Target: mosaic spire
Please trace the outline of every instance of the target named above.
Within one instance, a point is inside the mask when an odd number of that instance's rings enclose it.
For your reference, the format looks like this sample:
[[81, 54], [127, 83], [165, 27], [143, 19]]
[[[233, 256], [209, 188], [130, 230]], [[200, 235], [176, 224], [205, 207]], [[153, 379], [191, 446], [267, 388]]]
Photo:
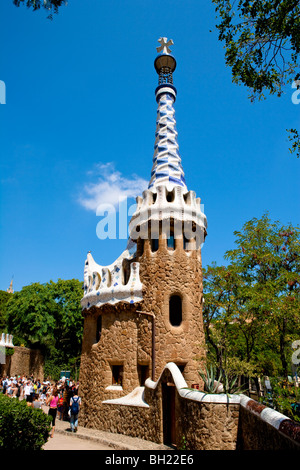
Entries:
[[173, 73], [176, 67], [176, 59], [169, 53], [171, 52], [169, 46], [173, 44], [172, 40], [167, 41], [167, 38], [159, 38], [161, 46], [157, 48], [157, 52], [162, 52], [155, 59], [154, 65], [159, 77], [159, 84], [155, 91], [157, 103], [158, 103], [157, 114], [155, 140], [152, 171], [148, 188], [154, 191], [158, 185], [166, 185], [168, 190], [172, 190], [176, 186], [180, 186], [187, 190], [181, 160], [177, 138], [178, 134], [176, 128], [175, 111], [173, 105], [176, 99], [177, 91], [173, 83]]

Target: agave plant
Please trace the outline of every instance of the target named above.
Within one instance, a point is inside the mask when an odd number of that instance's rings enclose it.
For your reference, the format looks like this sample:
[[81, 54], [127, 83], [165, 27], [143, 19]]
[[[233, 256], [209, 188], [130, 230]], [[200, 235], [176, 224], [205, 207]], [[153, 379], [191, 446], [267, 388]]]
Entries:
[[216, 367], [211, 365], [210, 368], [206, 367], [206, 372], [203, 372], [201, 369], [198, 371], [204, 383], [204, 388], [207, 393], [224, 393], [228, 395], [233, 394], [238, 394], [243, 392], [242, 388], [238, 383], [238, 376], [232, 376], [226, 373], [223, 369], [217, 375], [217, 371]]
[[232, 376], [228, 375], [224, 370], [222, 373], [222, 381], [223, 389], [224, 393], [229, 394], [238, 394], [243, 392], [242, 388], [238, 383], [238, 376]]
[[221, 381], [222, 374], [220, 373], [218, 379], [217, 376], [217, 372], [216, 367], [215, 367], [211, 365], [210, 368], [206, 367], [206, 372], [204, 372], [200, 369], [198, 372], [204, 383], [204, 388], [206, 392], [211, 393], [220, 393], [220, 389]]

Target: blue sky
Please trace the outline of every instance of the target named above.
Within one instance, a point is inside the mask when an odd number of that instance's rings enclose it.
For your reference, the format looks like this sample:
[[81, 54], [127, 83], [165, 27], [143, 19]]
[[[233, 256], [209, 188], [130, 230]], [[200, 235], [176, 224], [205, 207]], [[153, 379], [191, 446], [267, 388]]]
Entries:
[[91, 251], [96, 262], [103, 265], [111, 264], [125, 248], [126, 240], [99, 240], [95, 230], [100, 219], [95, 213], [95, 203], [125, 193], [132, 197], [151, 176], [156, 114], [155, 90], [157, 77], [153, 64], [159, 37], [165, 36], [174, 40], [172, 51], [178, 61], [173, 80], [178, 92], [175, 105], [179, 147], [188, 188], [201, 198], [208, 221], [208, 234], [202, 253], [204, 266], [214, 261], [222, 264], [225, 251], [234, 247], [234, 232], [252, 217], [261, 217], [267, 210], [272, 219], [297, 225], [299, 221], [299, 200], [300, 160], [289, 154], [286, 128], [300, 127], [300, 106], [291, 102], [293, 90], [289, 84], [281, 98], [269, 97], [265, 101], [251, 103], [246, 89], [233, 84], [230, 69], [225, 66], [223, 45], [218, 41], [214, 9], [210, 1], [188, 0], [184, 1], [122, 0], [72, 0], [49, 22], [44, 11], [33, 12], [23, 7], [17, 8], [8, 0], [0, 5], [1, 29], [0, 79], [6, 83], [6, 104], [0, 106], [1, 163], [0, 167], [1, 255], [0, 289], [6, 290], [13, 275], [15, 291], [33, 282], [76, 278], [83, 280], [83, 269], [87, 251]]

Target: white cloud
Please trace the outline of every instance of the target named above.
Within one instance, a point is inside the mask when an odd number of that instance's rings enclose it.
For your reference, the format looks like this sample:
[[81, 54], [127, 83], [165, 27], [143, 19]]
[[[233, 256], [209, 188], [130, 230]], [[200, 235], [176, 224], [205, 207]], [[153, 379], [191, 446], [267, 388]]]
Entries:
[[127, 198], [134, 198], [142, 193], [148, 186], [148, 182], [137, 175], [133, 175], [129, 178], [125, 177], [118, 171], [116, 171], [113, 163], [110, 162], [105, 164], [97, 164], [95, 170], [87, 172], [90, 176], [97, 179], [96, 181], [85, 185], [83, 189], [83, 193], [79, 198], [79, 202], [85, 209], [94, 211], [96, 212], [99, 205], [111, 204], [118, 210], [119, 202]]

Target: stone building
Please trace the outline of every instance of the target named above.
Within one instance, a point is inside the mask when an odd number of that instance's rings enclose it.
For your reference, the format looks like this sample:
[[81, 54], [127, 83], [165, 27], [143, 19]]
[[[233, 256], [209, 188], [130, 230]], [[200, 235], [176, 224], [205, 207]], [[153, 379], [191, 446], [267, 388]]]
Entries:
[[116, 261], [109, 266], [102, 266], [96, 263], [89, 252], [87, 257], [84, 274], [84, 296], [82, 300], [84, 328], [81, 370], [81, 383], [85, 385], [89, 403], [95, 398], [94, 408], [103, 400], [124, 395], [143, 385], [148, 376], [156, 380], [168, 362], [173, 362], [178, 366], [189, 386], [199, 382], [199, 361], [204, 358], [204, 336], [202, 320], [202, 287], [201, 246], [206, 235], [206, 218], [201, 209], [200, 200], [186, 185], [178, 146], [174, 104], [177, 92], [173, 82], [173, 73], [176, 67], [176, 62], [170, 51], [166, 38], [161, 38], [160, 54], [156, 57], [154, 65], [158, 76], [158, 85], [155, 91], [157, 106], [157, 117], [152, 171], [148, 188], [137, 199], [137, 206], [129, 225], [129, 239], [127, 248]]
[[255, 402], [242, 395], [208, 394], [197, 390], [200, 381], [198, 371], [205, 363], [205, 343], [202, 316], [202, 289], [201, 247], [206, 237], [206, 218], [201, 209], [200, 200], [186, 185], [178, 146], [174, 106], [177, 92], [172, 80], [176, 62], [169, 48], [173, 42], [161, 37], [154, 65], [159, 78], [156, 90], [157, 115], [153, 162], [149, 186], [137, 200], [136, 209], [129, 224], [129, 238], [126, 250], [110, 266], [100, 266], [88, 252], [84, 273], [84, 296], [82, 300], [84, 327], [80, 373], [80, 394], [82, 401], [79, 425], [141, 438], [161, 443], [174, 445], [181, 448], [208, 450], [300, 448], [300, 426], [279, 413]]

